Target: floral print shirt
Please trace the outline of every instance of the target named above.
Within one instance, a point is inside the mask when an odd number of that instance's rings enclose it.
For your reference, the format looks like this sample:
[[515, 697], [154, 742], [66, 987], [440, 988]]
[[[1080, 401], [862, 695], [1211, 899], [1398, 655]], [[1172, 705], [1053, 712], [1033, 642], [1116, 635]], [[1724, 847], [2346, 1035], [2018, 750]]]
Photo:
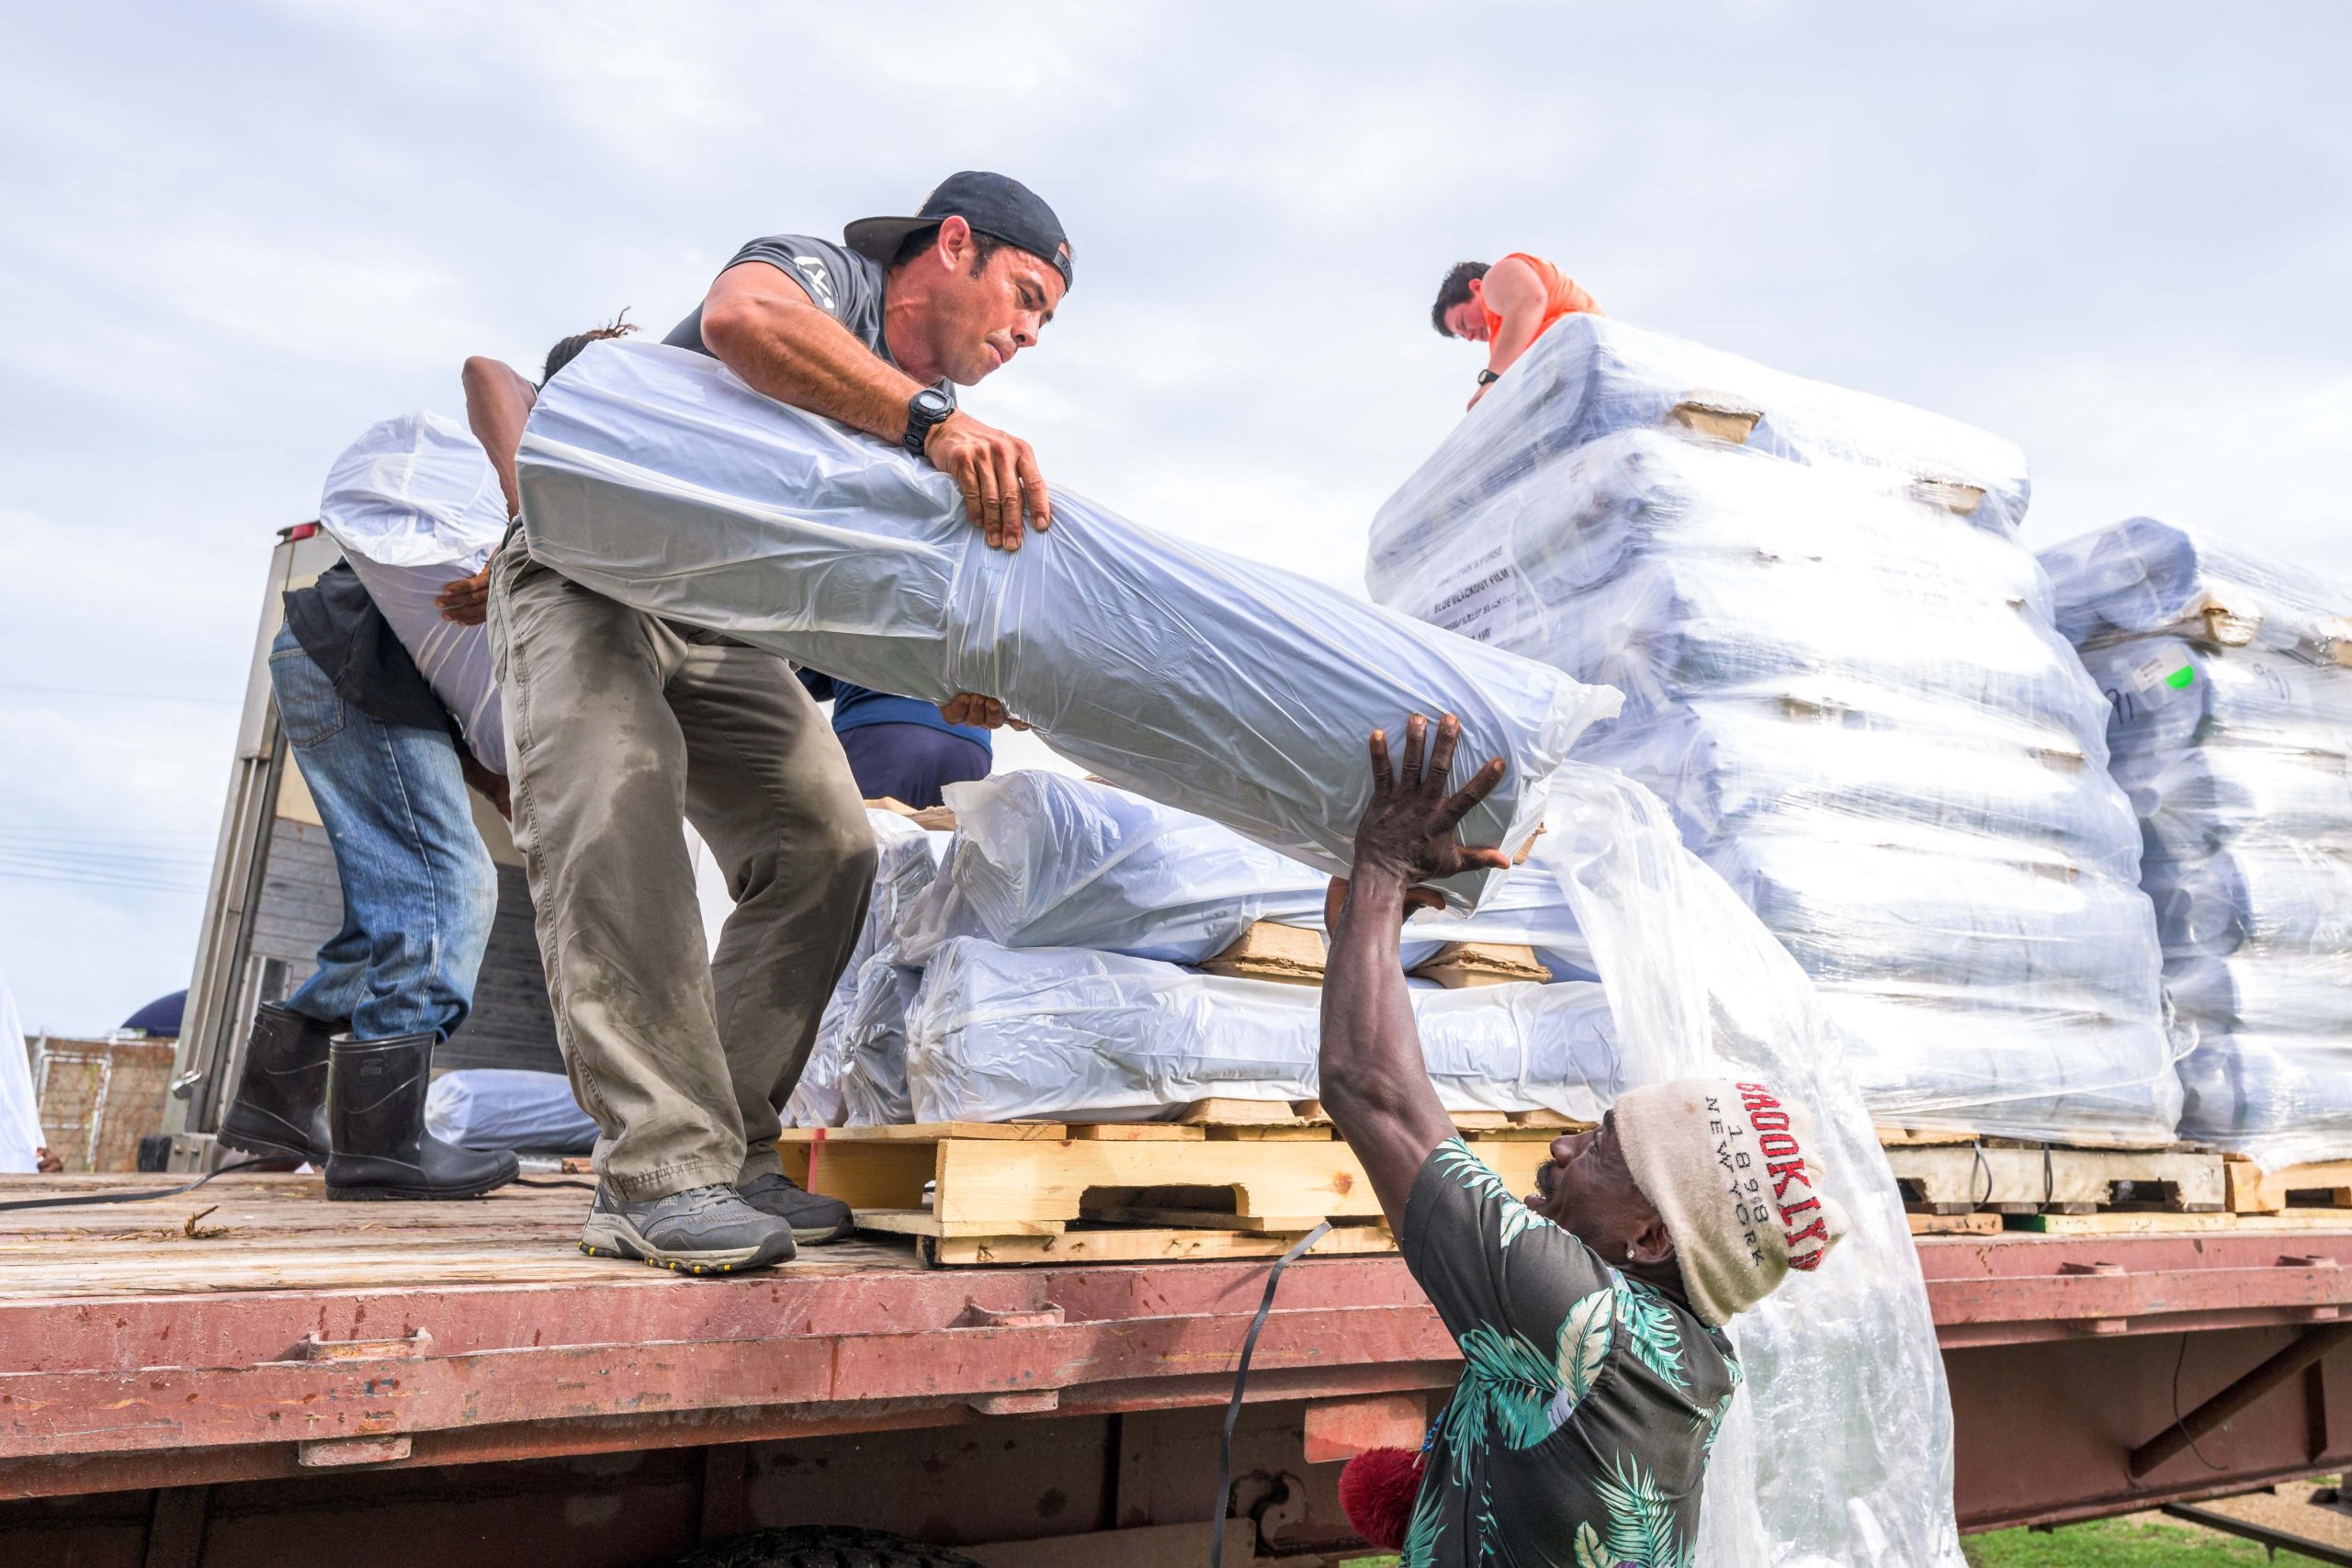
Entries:
[[1421, 1169], [1409, 1200], [1401, 1244], [1406, 1260], [1459, 1346], [1466, 1365], [1452, 1400], [1430, 1432], [1427, 1465], [1402, 1557], [1404, 1568], [1496, 1563], [1510, 1568], [1688, 1568], [1693, 1562], [1705, 1460], [1741, 1380], [1729, 1340], [1669, 1295], [1608, 1265], [1574, 1235], [1526, 1208], [1457, 1136], [1438, 1145]]

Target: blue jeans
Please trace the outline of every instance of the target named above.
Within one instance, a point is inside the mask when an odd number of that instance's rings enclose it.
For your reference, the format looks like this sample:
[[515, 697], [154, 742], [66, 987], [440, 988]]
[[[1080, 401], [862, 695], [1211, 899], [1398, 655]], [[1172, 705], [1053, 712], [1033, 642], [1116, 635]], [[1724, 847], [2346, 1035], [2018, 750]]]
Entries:
[[348, 1020], [354, 1039], [379, 1040], [430, 1032], [446, 1040], [467, 1017], [498, 899], [495, 866], [473, 822], [455, 741], [447, 732], [384, 723], [345, 702], [288, 628], [274, 642], [268, 665], [281, 720], [333, 847], [344, 903], [343, 928], [318, 951], [318, 969], [284, 1005], [321, 1021]]

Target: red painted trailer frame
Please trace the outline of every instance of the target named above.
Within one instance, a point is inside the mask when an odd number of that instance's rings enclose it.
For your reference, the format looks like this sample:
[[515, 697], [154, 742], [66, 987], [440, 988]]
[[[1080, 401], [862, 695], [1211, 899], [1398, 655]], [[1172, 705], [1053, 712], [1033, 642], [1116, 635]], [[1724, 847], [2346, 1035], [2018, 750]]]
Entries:
[[[232, 1565], [331, 1551], [341, 1567], [475, 1560], [584, 1568], [647, 1562], [754, 1524], [856, 1522], [970, 1549], [984, 1563], [1195, 1561], [1206, 1539], [1216, 1429], [1265, 1265], [1236, 1262], [925, 1270], [905, 1250], [858, 1241], [765, 1276], [718, 1282], [585, 1272], [578, 1282], [5, 1296], [0, 1313], [0, 1562]], [[2188, 1235], [1922, 1238], [1919, 1249], [1956, 1406], [1958, 1506], [1964, 1529], [2064, 1520], [2226, 1493], [2352, 1461], [2352, 1218], [2343, 1231], [2217, 1230]], [[1458, 1369], [1451, 1344], [1399, 1260], [1385, 1257], [1304, 1261], [1290, 1269], [1259, 1348], [1238, 1454], [1231, 1561], [1327, 1562], [1355, 1548], [1336, 1508], [1336, 1461], [1372, 1442], [1410, 1440]]]

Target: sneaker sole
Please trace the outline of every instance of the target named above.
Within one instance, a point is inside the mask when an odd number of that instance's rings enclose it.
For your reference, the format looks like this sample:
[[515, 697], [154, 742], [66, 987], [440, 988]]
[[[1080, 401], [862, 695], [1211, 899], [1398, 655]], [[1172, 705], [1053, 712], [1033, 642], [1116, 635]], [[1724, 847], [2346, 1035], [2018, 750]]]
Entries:
[[700, 1276], [733, 1274], [772, 1267], [790, 1260], [796, 1256], [796, 1239], [787, 1230], [752, 1247], [693, 1251], [664, 1249], [647, 1241], [623, 1216], [606, 1214], [593, 1214], [585, 1226], [578, 1247], [582, 1253], [594, 1257], [638, 1261], [673, 1271]]
[[797, 1244], [803, 1246], [822, 1246], [851, 1236], [855, 1227], [854, 1214], [833, 1225], [806, 1228], [795, 1227], [792, 1233]]

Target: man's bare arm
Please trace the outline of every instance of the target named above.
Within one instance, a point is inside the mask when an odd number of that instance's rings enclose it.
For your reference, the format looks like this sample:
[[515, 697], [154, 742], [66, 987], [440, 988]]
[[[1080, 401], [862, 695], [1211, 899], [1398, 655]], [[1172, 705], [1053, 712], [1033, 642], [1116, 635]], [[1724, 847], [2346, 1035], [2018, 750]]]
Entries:
[[520, 513], [515, 453], [537, 393], [532, 384], [504, 363], [482, 355], [466, 359], [461, 373], [469, 424], [497, 472], [510, 519]]
[[[483, 355], [468, 358], [460, 371], [469, 427], [497, 473], [509, 519], [520, 514], [516, 457], [520, 440], [537, 395], [537, 388], [505, 364]], [[488, 604], [488, 564], [480, 571], [445, 585], [435, 600], [442, 619], [459, 625], [481, 625], [486, 618]]]
[[1319, 1072], [1319, 1096], [1336, 1126], [1363, 1165], [1392, 1229], [1400, 1229], [1414, 1181], [1431, 1150], [1454, 1132], [1429, 1077], [1399, 953], [1399, 927], [1412, 908], [1440, 902], [1436, 893], [1413, 886], [1480, 865], [1506, 867], [1509, 860], [1495, 849], [1464, 850], [1453, 840], [1455, 825], [1503, 777], [1503, 761], [1491, 760], [1464, 789], [1448, 797], [1445, 787], [1460, 730], [1452, 715], [1443, 716], [1423, 767], [1427, 721], [1416, 714], [1408, 723], [1402, 772], [1393, 777], [1385, 731], [1371, 737], [1374, 793], [1358, 827], [1353, 875], [1334, 885], [1326, 920], [1331, 937], [1323, 991]]
[[907, 434], [907, 404], [922, 385], [875, 354], [858, 338], [810, 301], [806, 291], [775, 266], [763, 261], [744, 261], [727, 268], [713, 284], [702, 310], [704, 344], [751, 387], [779, 400], [852, 425], [895, 444]]
[[1544, 283], [1531, 265], [1518, 258], [1508, 258], [1492, 265], [1483, 280], [1483, 296], [1488, 307], [1503, 319], [1489, 344], [1489, 369], [1499, 376], [1521, 356], [1539, 334], [1548, 296]]
[[[767, 395], [897, 443], [906, 436], [908, 401], [922, 388], [909, 376], [881, 359], [831, 317], [817, 308], [797, 283], [769, 263], [747, 260], [729, 267], [715, 281], [703, 307], [702, 333], [706, 346], [748, 384]], [[1050, 525], [1051, 509], [1046, 484], [1029, 445], [958, 412], [933, 428], [925, 440], [925, 457], [957, 482], [968, 513], [993, 547], [1019, 549], [1024, 509], [1032, 525], [1041, 532]]]

